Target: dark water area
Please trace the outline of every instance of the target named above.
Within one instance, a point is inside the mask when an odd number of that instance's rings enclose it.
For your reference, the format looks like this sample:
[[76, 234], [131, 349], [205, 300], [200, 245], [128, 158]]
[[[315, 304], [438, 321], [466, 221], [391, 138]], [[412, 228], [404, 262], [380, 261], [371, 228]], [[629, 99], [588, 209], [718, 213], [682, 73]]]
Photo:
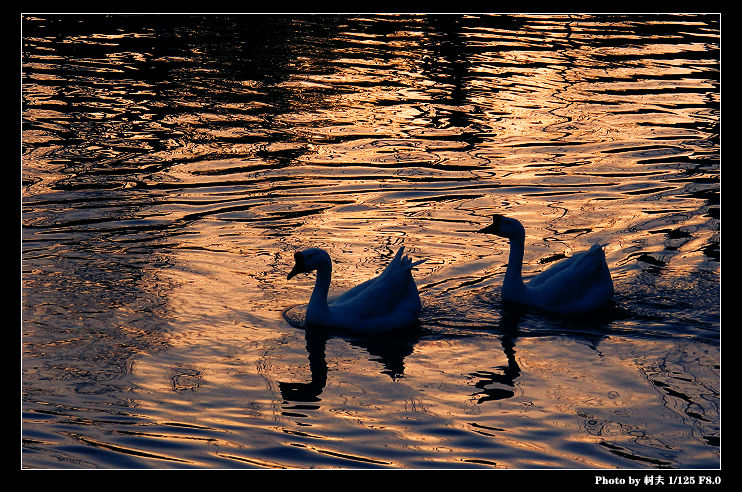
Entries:
[[[27, 15], [22, 17], [22, 328], [22, 464], [23, 468], [283, 468], [718, 469], [720, 465], [720, 28], [719, 15], [230, 15]], [[314, 284], [308, 276], [286, 280], [296, 250], [315, 245], [333, 258], [333, 289], [343, 290], [379, 273], [402, 244], [414, 259], [428, 259], [413, 271], [423, 305], [419, 328], [380, 338], [305, 330], [301, 318]], [[508, 258], [508, 241], [477, 233], [497, 213], [519, 219], [527, 230], [523, 274], [529, 276], [598, 242], [603, 244], [616, 291], [613, 307], [598, 315], [568, 319], [508, 308], [499, 296]]]

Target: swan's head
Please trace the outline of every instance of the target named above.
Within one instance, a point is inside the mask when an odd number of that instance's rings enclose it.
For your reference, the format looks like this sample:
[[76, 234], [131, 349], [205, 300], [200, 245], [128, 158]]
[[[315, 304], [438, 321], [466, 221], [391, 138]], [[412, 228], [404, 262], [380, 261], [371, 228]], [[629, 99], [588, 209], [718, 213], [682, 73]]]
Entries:
[[492, 234], [510, 239], [525, 239], [525, 230], [521, 223], [517, 219], [511, 218], [497, 214], [493, 216], [493, 223], [485, 228], [479, 230], [478, 232], [483, 233]]
[[293, 268], [286, 278], [289, 279], [300, 273], [308, 273], [317, 269], [324, 265], [328, 266], [331, 265], [331, 260], [327, 252], [319, 248], [310, 248], [294, 253], [295, 264]]

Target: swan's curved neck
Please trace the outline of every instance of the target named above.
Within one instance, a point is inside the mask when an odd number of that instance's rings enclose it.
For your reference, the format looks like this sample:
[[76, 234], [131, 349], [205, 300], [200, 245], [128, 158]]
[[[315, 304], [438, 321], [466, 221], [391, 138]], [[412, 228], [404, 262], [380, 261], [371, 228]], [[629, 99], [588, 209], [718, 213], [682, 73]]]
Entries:
[[503, 296], [511, 299], [521, 294], [525, 289], [522, 277], [522, 266], [524, 255], [524, 246], [525, 238], [517, 237], [513, 237], [509, 239], [510, 245], [509, 257], [505, 277], [503, 283]]
[[331, 279], [331, 262], [321, 264], [317, 269], [315, 285], [311, 295], [307, 312], [317, 313], [318, 312], [328, 310], [327, 298]]

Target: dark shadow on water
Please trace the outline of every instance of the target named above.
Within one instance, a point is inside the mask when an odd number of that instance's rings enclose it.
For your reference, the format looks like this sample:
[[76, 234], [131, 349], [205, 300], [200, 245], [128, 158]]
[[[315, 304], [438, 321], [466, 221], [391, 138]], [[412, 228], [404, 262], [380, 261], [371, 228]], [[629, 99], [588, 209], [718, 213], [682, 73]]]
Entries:
[[[515, 344], [518, 337], [518, 322], [519, 316], [517, 312], [503, 311], [499, 326], [503, 351], [507, 359], [507, 364], [496, 368], [498, 372], [487, 370], [478, 370], [469, 374], [472, 379], [476, 379], [474, 386], [481, 391], [470, 395], [478, 398], [477, 403], [481, 404], [488, 401], [495, 401], [515, 397], [514, 389], [516, 380], [522, 372], [515, 357]], [[500, 385], [493, 387], [489, 386], [494, 384]]]
[[296, 402], [317, 402], [326, 385], [328, 369], [325, 354], [325, 349], [326, 343], [329, 337], [326, 333], [309, 330], [305, 330], [306, 347], [308, 355], [310, 372], [311, 376], [310, 382], [306, 383], [283, 382], [279, 381], [279, 388], [282, 398], [287, 401]]
[[[466, 294], [456, 302], [439, 302], [435, 299], [429, 299], [423, 325], [428, 337], [436, 339], [463, 338], [498, 337], [507, 362], [503, 365], [471, 368], [466, 375], [478, 391], [471, 394], [479, 404], [515, 397], [516, 382], [522, 373], [517, 358], [517, 344], [519, 339], [526, 337], [562, 337], [574, 339], [597, 351], [601, 340], [609, 333], [611, 324], [621, 315], [619, 310], [613, 306], [605, 312], [588, 316], [572, 317], [557, 317], [521, 306], [503, 302], [498, 293], [480, 292]], [[468, 308], [465, 314], [453, 306], [465, 304]]]
[[306, 326], [304, 319], [304, 313], [306, 306], [295, 306], [284, 312], [284, 317], [291, 326], [304, 330], [310, 370], [310, 383], [279, 382], [279, 389], [284, 400], [295, 402], [315, 402], [320, 401], [320, 396], [327, 382], [328, 369], [325, 352], [326, 342], [331, 338], [341, 338], [350, 344], [364, 349], [369, 355], [371, 360], [380, 362], [383, 366], [382, 374], [386, 374], [393, 380], [404, 377], [404, 358], [411, 354], [415, 345], [423, 333], [419, 326], [413, 326], [401, 331], [373, 337], [338, 331], [319, 326]]
[[[585, 317], [577, 319], [562, 318], [550, 319], [519, 306], [501, 303], [487, 296], [477, 295], [472, 301], [475, 305], [484, 306], [487, 313], [496, 317], [499, 313], [499, 320], [489, 319], [476, 319], [477, 314], [453, 312], [449, 302], [444, 307], [431, 305], [434, 317], [436, 312], [443, 318], [454, 318], [461, 321], [470, 316], [469, 324], [460, 330], [438, 330], [433, 326], [427, 326], [425, 322], [402, 331], [374, 336], [366, 336], [314, 326], [307, 326], [304, 319], [305, 305], [295, 306], [284, 311], [284, 317], [291, 326], [304, 330], [311, 375], [308, 383], [279, 382], [279, 389], [284, 400], [291, 402], [318, 402], [327, 382], [328, 370], [325, 352], [326, 343], [330, 338], [339, 337], [354, 346], [362, 348], [369, 354], [371, 360], [381, 362], [384, 369], [380, 372], [395, 380], [404, 377], [404, 359], [412, 353], [415, 344], [422, 338], [438, 339], [475, 337], [479, 334], [498, 334], [507, 361], [505, 365], [471, 370], [468, 374], [478, 391], [470, 396], [478, 397], [478, 403], [506, 399], [514, 396], [515, 382], [521, 373], [516, 357], [516, 341], [523, 336], [566, 336], [583, 340], [588, 346], [596, 350], [613, 316], [613, 311], [601, 316]], [[437, 312], [442, 309], [447, 312]]]
[[[321, 327], [306, 327], [304, 321], [305, 306], [296, 306], [286, 311], [283, 316], [293, 326], [304, 330], [311, 374], [310, 383], [278, 383], [284, 400], [298, 402], [318, 402], [327, 381], [328, 370], [325, 355], [325, 344], [330, 338], [339, 337], [354, 346], [363, 348], [373, 360], [381, 362], [384, 368], [381, 373], [386, 374], [393, 380], [404, 377], [404, 359], [411, 354], [416, 343], [423, 339], [454, 339], [498, 336], [507, 363], [498, 366], [474, 367], [467, 370], [467, 376], [477, 390], [469, 396], [477, 399], [478, 404], [515, 397], [516, 382], [522, 373], [517, 358], [517, 341], [525, 337], [559, 337], [572, 339], [594, 350], [601, 356], [599, 347], [602, 340], [611, 335], [644, 339], [674, 337], [683, 333], [682, 328], [665, 327], [672, 320], [649, 317], [627, 300], [626, 295], [619, 293], [609, 307], [599, 312], [577, 316], [556, 316], [521, 306], [503, 302], [497, 292], [480, 291], [465, 293], [455, 299], [426, 296], [420, 324], [406, 331], [369, 337], [329, 330]], [[459, 305], [468, 307], [465, 311], [458, 309]]]
[[501, 302], [493, 307], [500, 315], [499, 322], [493, 325], [479, 327], [482, 331], [499, 334], [503, 352], [506, 357], [507, 363], [494, 369], [479, 369], [468, 374], [475, 381], [474, 386], [480, 390], [470, 396], [478, 397], [477, 404], [510, 398], [514, 396], [515, 383], [521, 372], [516, 356], [516, 346], [518, 339], [524, 337], [543, 337], [562, 336], [578, 340], [597, 352], [599, 343], [608, 330], [608, 326], [614, 315], [612, 309], [598, 315], [575, 317], [554, 317], [517, 305]]

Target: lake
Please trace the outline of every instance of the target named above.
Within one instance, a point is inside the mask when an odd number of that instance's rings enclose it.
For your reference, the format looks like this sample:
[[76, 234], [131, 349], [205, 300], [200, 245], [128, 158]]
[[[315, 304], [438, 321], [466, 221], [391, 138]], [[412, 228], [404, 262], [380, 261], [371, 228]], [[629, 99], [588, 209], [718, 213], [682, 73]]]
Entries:
[[[22, 464], [23, 468], [523, 469], [719, 469], [720, 460], [720, 17], [713, 15], [26, 15], [22, 16], [22, 250]], [[428, 259], [413, 271], [423, 305], [419, 326], [384, 336], [368, 337], [303, 329], [302, 313], [313, 287], [313, 275], [286, 279], [299, 249], [323, 247], [333, 259], [333, 290], [339, 291], [379, 274], [402, 244], [413, 259]], [[523, 274], [528, 277], [598, 242], [603, 244], [615, 287], [614, 306], [594, 316], [563, 318], [507, 307], [499, 294], [508, 259], [508, 240], [475, 232], [491, 222], [493, 213], [519, 219], [527, 230]]]

